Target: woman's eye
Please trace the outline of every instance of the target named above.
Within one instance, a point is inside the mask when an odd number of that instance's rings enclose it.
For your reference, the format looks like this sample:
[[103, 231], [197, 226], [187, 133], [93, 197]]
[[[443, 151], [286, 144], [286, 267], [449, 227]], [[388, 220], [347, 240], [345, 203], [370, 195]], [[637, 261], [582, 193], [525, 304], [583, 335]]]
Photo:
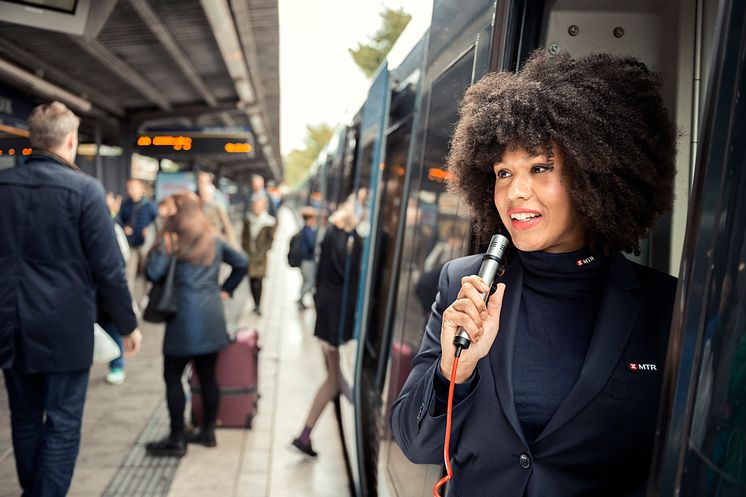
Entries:
[[533, 165], [531, 169], [531, 173], [535, 174], [544, 172], [549, 171], [553, 169], [553, 167], [544, 165]]
[[496, 177], [499, 178], [506, 178], [510, 176], [510, 172], [508, 171], [503, 169], [496, 172]]

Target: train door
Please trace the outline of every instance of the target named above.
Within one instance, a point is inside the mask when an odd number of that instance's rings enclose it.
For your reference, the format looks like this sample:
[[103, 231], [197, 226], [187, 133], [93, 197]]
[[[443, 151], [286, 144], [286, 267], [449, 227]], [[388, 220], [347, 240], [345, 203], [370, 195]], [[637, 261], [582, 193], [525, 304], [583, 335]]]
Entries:
[[[362, 239], [362, 252], [359, 262], [348, 257], [346, 270], [344, 295], [348, 296], [355, 295], [355, 302], [343, 300], [340, 333], [345, 333], [346, 312], [354, 312], [352, 339], [339, 346], [343, 399], [341, 403], [341, 419], [343, 438], [350, 461], [353, 484], [358, 495], [365, 495], [363, 488], [367, 488], [362, 442], [360, 438], [364, 428], [358, 407], [361, 402], [360, 381], [364, 343], [361, 338], [362, 318], [367, 312], [366, 289], [373, 276], [371, 263], [375, 255], [375, 231], [371, 228], [376, 226], [379, 216], [381, 163], [385, 139], [385, 131], [389, 105], [389, 72], [385, 62], [374, 79], [363, 107], [360, 127], [355, 185], [355, 209], [358, 220], [357, 232]], [[356, 292], [351, 288], [357, 286]]]
[[377, 212], [370, 227], [372, 248], [368, 264], [369, 276], [364, 287], [360, 286], [362, 309], [355, 323], [356, 334], [359, 338], [359, 351], [356, 381], [355, 409], [360, 419], [360, 429], [357, 434], [360, 454], [360, 464], [366, 484], [362, 495], [377, 496], [377, 464], [379, 444], [385, 424], [381, 401], [386, 363], [388, 357], [389, 323], [395, 307], [392, 291], [397, 282], [403, 200], [408, 177], [407, 173], [416, 102], [427, 40], [426, 36], [420, 41], [399, 66], [390, 71], [391, 85], [390, 105], [385, 133], [384, 152], [379, 166]]
[[746, 495], [746, 196], [746, 100], [746, 6], [743, 1], [727, 0], [721, 2], [701, 128], [695, 178], [687, 223], [679, 288], [672, 327], [662, 398], [658, 440], [649, 488], [648, 496], [725, 497]]
[[[495, 6], [492, 0], [465, 3], [452, 0], [437, 0], [434, 4], [422, 89], [421, 106], [412, 146], [411, 179], [405, 201], [398, 282], [390, 289], [396, 310], [391, 318], [390, 333], [386, 345], [389, 349], [389, 357], [382, 371], [386, 378], [383, 390], [383, 412], [387, 414], [391, 403], [396, 399], [409, 373], [412, 358], [420, 346], [425, 322], [436, 293], [439, 271], [446, 261], [466, 254], [469, 249], [470, 223], [460, 209], [458, 198], [446, 189], [448, 174], [444, 166], [451, 134], [458, 117], [458, 104], [466, 89], [489, 69], [493, 21]], [[431, 495], [434, 482], [440, 477], [440, 466], [415, 465], [409, 462], [392, 439], [385, 415], [378, 461], [378, 496], [408, 496]]]

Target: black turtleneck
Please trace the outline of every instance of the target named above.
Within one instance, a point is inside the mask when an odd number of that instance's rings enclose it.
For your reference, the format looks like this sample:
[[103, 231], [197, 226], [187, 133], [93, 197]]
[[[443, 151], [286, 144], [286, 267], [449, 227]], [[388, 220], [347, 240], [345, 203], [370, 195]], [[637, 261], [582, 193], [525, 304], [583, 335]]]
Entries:
[[590, 343], [608, 267], [608, 258], [592, 257], [588, 250], [560, 254], [553, 254], [542, 252], [518, 252], [524, 271], [520, 308], [516, 331], [513, 368], [513, 389], [516, 410], [528, 443], [533, 443], [547, 424], [578, 378]]

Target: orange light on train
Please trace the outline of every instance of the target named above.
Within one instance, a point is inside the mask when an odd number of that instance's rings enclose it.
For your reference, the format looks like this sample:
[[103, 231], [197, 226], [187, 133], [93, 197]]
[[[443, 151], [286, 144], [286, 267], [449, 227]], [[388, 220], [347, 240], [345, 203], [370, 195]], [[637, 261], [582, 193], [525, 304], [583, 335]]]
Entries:
[[448, 171], [438, 168], [430, 168], [428, 171], [428, 179], [432, 181], [445, 182], [450, 179], [452, 175]]
[[2, 151], [4, 150], [0, 149], [0, 156], [2, 156], [4, 152]]
[[30, 148], [24, 148], [22, 151], [22, 155], [27, 156], [31, 154], [32, 153], [32, 149]]
[[152, 143], [152, 139], [148, 136], [141, 136], [138, 138], [137, 145], [140, 146], [150, 146]]
[[8, 154], [12, 156], [15, 155], [15, 149], [12, 148], [8, 150]]

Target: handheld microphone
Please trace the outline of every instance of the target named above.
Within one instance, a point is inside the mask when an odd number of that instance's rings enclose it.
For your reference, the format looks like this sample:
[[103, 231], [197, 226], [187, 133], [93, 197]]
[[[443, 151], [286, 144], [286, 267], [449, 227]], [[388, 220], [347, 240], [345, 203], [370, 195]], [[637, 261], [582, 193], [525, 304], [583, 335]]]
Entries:
[[[504, 271], [503, 258], [508, 244], [508, 240], [505, 236], [497, 234], [492, 237], [488, 248], [482, 259], [482, 263], [480, 267], [478, 275], [490, 288], [488, 291], [480, 294], [486, 304], [490, 296], [490, 291], [497, 276], [501, 276]], [[468, 349], [471, 343], [471, 339], [468, 333], [460, 327], [454, 338], [453, 344], [457, 347], [459, 353], [461, 349]]]

